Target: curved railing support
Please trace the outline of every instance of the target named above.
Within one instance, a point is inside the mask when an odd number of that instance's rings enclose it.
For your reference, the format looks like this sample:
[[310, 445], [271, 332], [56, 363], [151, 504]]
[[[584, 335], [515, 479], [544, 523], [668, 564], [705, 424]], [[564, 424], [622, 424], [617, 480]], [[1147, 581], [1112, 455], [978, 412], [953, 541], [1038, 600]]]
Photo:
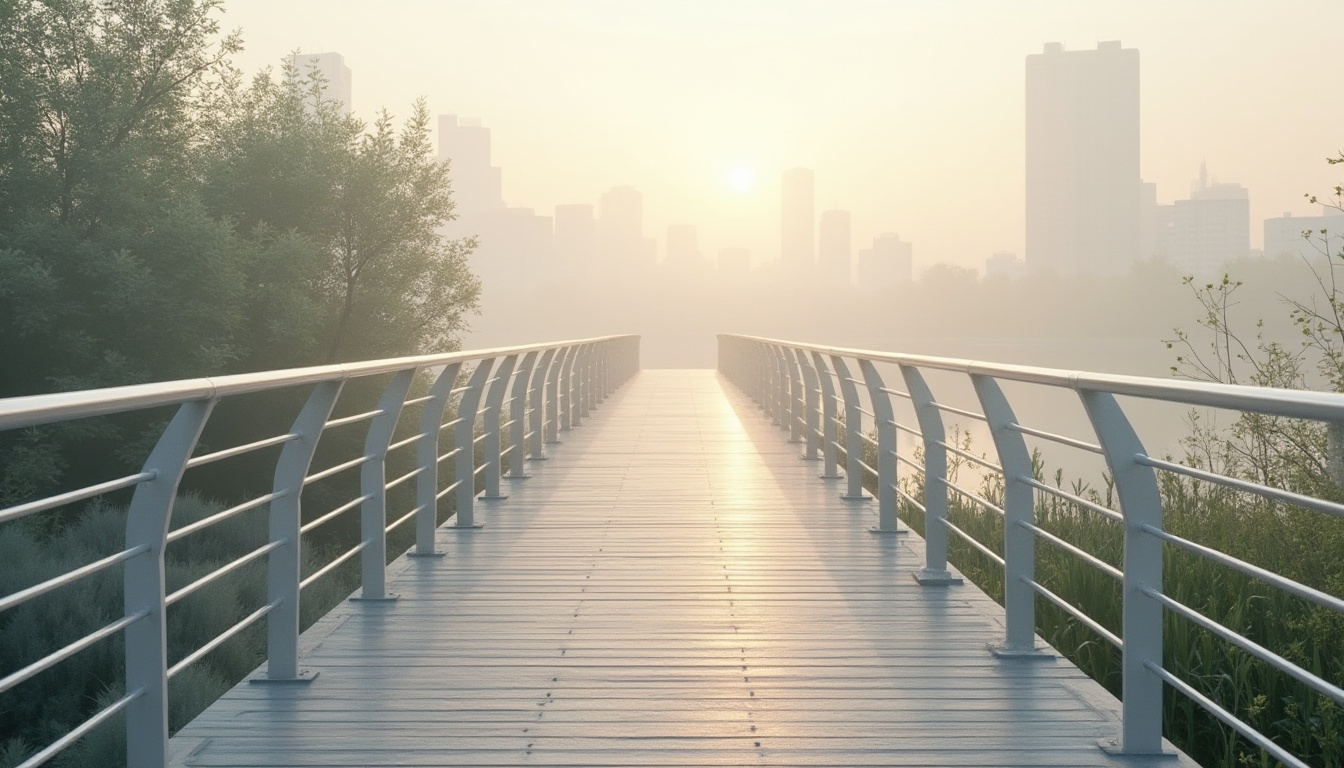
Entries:
[[395, 601], [398, 595], [386, 593], [386, 534], [387, 516], [386, 493], [386, 455], [404, 403], [415, 375], [416, 368], [395, 373], [378, 402], [378, 414], [370, 422], [366, 435], [364, 450], [365, 461], [360, 470], [361, 493], [364, 498], [361, 508], [361, 536], [363, 548], [361, 554], [362, 590], [360, 595], [351, 600], [366, 601]]
[[1051, 658], [1054, 654], [1043, 651], [1035, 645], [1035, 578], [1034, 491], [1026, 481], [1032, 477], [1032, 458], [1021, 433], [1013, 430], [1017, 419], [998, 382], [989, 376], [972, 374], [971, 379], [987, 422], [1003, 470], [1004, 486], [1004, 599], [1006, 622], [1004, 642], [992, 649], [996, 656]]
[[154, 476], [136, 487], [128, 510], [125, 543], [128, 550], [145, 547], [144, 551], [124, 562], [124, 617], [141, 617], [125, 627], [125, 692], [142, 692], [126, 706], [127, 765], [157, 766], [166, 764], [168, 732], [168, 680], [164, 553], [178, 485], [217, 399], [182, 403], [141, 469]]
[[863, 483], [864, 473], [862, 460], [864, 448], [863, 431], [863, 415], [857, 387], [850, 370], [843, 357], [832, 355], [831, 360], [835, 370], [842, 395], [845, 413], [845, 445], [847, 490], [840, 498], [851, 501], [865, 501], [873, 498], [864, 491]]
[[423, 404], [419, 423], [420, 437], [417, 443], [417, 467], [420, 472], [416, 479], [416, 501], [419, 512], [416, 518], [416, 546], [411, 556], [426, 557], [442, 556], [436, 551], [435, 534], [438, 525], [439, 479], [439, 466], [443, 459], [439, 454], [440, 437], [444, 415], [451, 398], [461, 365], [455, 362], [444, 366], [429, 388], [429, 400]]
[[297, 439], [284, 445], [274, 471], [273, 493], [277, 495], [269, 504], [269, 540], [287, 542], [268, 555], [268, 601], [276, 606], [267, 617], [267, 672], [251, 679], [255, 682], [276, 681], [283, 682], [312, 680], [318, 673], [298, 669], [301, 595], [300, 583], [302, 558], [301, 525], [301, 493], [324, 427], [343, 388], [343, 381], [327, 381], [315, 386], [290, 429]]
[[836, 388], [832, 375], [826, 364], [824, 356], [817, 352], [811, 352], [813, 367], [820, 385], [822, 408], [822, 428], [821, 442], [823, 469], [820, 475], [821, 479], [837, 479], [841, 477], [837, 467], [838, 416]]
[[959, 584], [963, 581], [955, 576], [947, 569], [948, 532], [947, 528], [948, 488], [936, 479], [947, 478], [946, 434], [941, 413], [932, 392], [922, 374], [914, 366], [902, 365], [900, 369], [912, 402], [920, 429], [924, 455], [924, 490], [922, 502], [924, 509], [925, 567], [914, 573], [915, 581], [926, 586], [941, 586]]
[[872, 531], [879, 533], [896, 533], [901, 532], [898, 516], [898, 491], [896, 422], [894, 412], [881, 375], [871, 361], [862, 358], [859, 363], [869, 395], [869, 401], [873, 409], [875, 426], [878, 434], [877, 458], [878, 462], [877, 472], [878, 524]]
[[1163, 660], [1163, 606], [1145, 593], [1145, 589], [1163, 590], [1163, 541], [1144, 529], [1163, 529], [1161, 496], [1153, 469], [1136, 461], [1148, 453], [1113, 394], [1080, 388], [1079, 395], [1102, 448], [1120, 502], [1125, 531], [1124, 546], [1122, 640], [1122, 726], [1119, 750], [1126, 754], [1158, 754], [1162, 752], [1163, 681], [1148, 668], [1149, 663], [1161, 667]]

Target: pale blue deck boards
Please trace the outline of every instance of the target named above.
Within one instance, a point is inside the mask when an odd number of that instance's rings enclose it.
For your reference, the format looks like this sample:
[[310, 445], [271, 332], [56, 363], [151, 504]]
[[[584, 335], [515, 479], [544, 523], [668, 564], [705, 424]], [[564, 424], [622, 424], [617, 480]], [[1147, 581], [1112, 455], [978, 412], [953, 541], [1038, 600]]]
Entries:
[[504, 481], [511, 498], [479, 505], [480, 532], [440, 531], [444, 559], [400, 559], [391, 566], [390, 589], [403, 597], [394, 605], [344, 604], [306, 634], [304, 666], [321, 672], [309, 687], [239, 685], [173, 739], [177, 764], [196, 766], [550, 765], [837, 765], [1039, 766], [1194, 765], [1184, 760], [1110, 759], [1094, 742], [1118, 735], [1117, 701], [1067, 662], [996, 661], [985, 646], [1001, 637], [1002, 610], [975, 587], [920, 588], [909, 574], [923, 565], [920, 538], [870, 535], [874, 504], [840, 501], [841, 481], [817, 480], [818, 462], [806, 462], [749, 400], [710, 371], [649, 370], [619, 390], [542, 462], [530, 462], [531, 479]]

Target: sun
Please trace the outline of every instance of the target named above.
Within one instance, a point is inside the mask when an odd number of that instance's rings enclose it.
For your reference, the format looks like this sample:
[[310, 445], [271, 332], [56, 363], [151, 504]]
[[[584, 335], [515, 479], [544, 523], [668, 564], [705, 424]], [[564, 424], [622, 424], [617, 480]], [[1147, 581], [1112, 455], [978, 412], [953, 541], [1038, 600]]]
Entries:
[[727, 178], [728, 186], [735, 192], [741, 194], [745, 193], [752, 189], [755, 183], [755, 175], [751, 168], [744, 166], [735, 166], [730, 171]]

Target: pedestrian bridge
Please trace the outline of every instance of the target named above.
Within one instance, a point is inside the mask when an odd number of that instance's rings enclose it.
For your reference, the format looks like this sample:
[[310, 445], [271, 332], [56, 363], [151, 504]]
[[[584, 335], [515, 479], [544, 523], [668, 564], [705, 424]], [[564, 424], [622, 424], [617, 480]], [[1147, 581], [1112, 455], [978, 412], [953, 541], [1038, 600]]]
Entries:
[[[1200, 472], [1148, 456], [1115, 396], [1151, 398], [1328, 421], [1344, 421], [1342, 398], [875, 353], [724, 335], [719, 370], [639, 370], [637, 338], [616, 337], [0, 401], [0, 430], [167, 405], [177, 408], [141, 472], [0, 510], [1, 526], [100, 496], [130, 491], [124, 549], [88, 565], [0, 597], [0, 613], [37, 600], [108, 568], [124, 571], [124, 618], [0, 675], [0, 693], [38, 690], [44, 673], [116, 635], [125, 639], [124, 691], [65, 735], [35, 749], [24, 765], [39, 765], [98, 728], [125, 727], [128, 764], [137, 766], [610, 765], [837, 765], [1058, 766], [1194, 765], [1162, 739], [1163, 688], [1188, 697], [1287, 765], [1303, 763], [1162, 666], [1163, 613], [1200, 614], [1162, 593], [1163, 546], [1200, 547], [1162, 529], [1154, 471]], [[1123, 511], [1075, 495], [1070, 502], [1125, 527], [1124, 562], [1116, 566], [1032, 524], [1033, 494], [1070, 494], [1032, 478], [1027, 437], [1105, 456], [1115, 479]], [[205, 585], [247, 566], [266, 569], [268, 601], [214, 641], [175, 659], [167, 652], [168, 614]], [[168, 680], [241, 634], [264, 626], [267, 656], [263, 666], [169, 738]], [[272, 491], [190, 524], [173, 524], [173, 501], [197, 467], [275, 448]], [[268, 544], [170, 592], [164, 580], [164, 550], [213, 524], [267, 507]], [[1035, 636], [1037, 598], [1059, 605], [1123, 651], [1124, 705]], [[1062, 547], [1124, 586], [1123, 619], [1114, 629], [1071, 606], [1033, 578], [1035, 545]], [[252, 443], [202, 452], [197, 441], [219, 401], [280, 388], [301, 392], [291, 424]], [[1092, 420], [1093, 435], [1065, 436], [1017, 423], [1001, 382], [1074, 390]], [[964, 537], [1003, 569], [1007, 612], [946, 561], [949, 537]], [[357, 592], [301, 634], [298, 607], [308, 585], [358, 565]], [[946, 518], [948, 493], [966, 495], [1005, 518], [1003, 541], [981, 543]], [[360, 533], [319, 568], [305, 571], [300, 555], [305, 537], [349, 513]], [[997, 459], [969, 454], [947, 439], [941, 419], [950, 412], [981, 420], [992, 430]], [[1003, 499], [987, 499], [956, 483], [946, 464], [960, 452], [1006, 478]], [[975, 411], [938, 401], [923, 372], [969, 375], [982, 407]], [[364, 430], [360, 455], [313, 466], [322, 436], [349, 426]], [[1333, 698], [1334, 685], [1205, 618], [1233, 642]], [[345, 475], [353, 492], [346, 504], [309, 510], [305, 488]], [[376, 403], [340, 408], [342, 389], [359, 378], [378, 382]], [[1340, 600], [1266, 572], [1256, 577], [1338, 611]], [[921, 510], [926, 537], [915, 536], [896, 515], [902, 504]], [[1334, 503], [1298, 496], [1294, 502], [1338, 516]], [[917, 438], [917, 453], [898, 450], [897, 432]], [[897, 470], [924, 477], [918, 499]], [[1254, 573], [1255, 567], [1209, 551], [1228, 567]]]

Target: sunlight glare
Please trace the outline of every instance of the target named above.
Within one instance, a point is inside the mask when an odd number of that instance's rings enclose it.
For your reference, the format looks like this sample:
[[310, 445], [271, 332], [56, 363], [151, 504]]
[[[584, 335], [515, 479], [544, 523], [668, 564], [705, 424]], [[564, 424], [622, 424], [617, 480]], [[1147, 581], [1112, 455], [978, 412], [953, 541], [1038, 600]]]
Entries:
[[754, 186], [755, 180], [755, 174], [750, 168], [743, 166], [736, 166], [730, 172], [728, 176], [728, 184], [731, 189], [739, 194], [747, 192]]

